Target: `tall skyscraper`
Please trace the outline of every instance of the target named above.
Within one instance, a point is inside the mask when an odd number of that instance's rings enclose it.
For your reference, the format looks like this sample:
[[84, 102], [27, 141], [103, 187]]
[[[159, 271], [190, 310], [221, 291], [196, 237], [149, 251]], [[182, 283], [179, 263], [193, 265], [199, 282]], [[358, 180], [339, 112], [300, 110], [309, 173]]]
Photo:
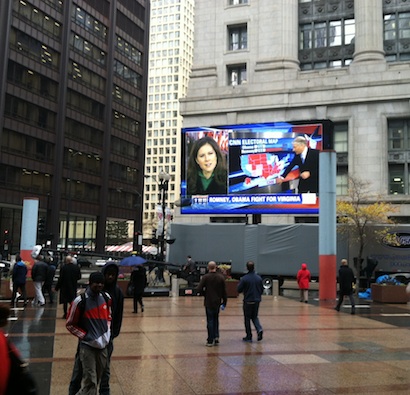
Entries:
[[182, 118], [179, 111], [179, 100], [186, 95], [190, 70], [192, 65], [194, 38], [194, 0], [151, 0], [149, 61], [146, 149], [143, 227], [145, 239], [151, 237], [153, 229], [158, 229], [158, 206], [161, 202], [160, 179], [160, 173], [170, 174], [171, 178], [168, 184], [167, 199], [167, 204], [172, 211], [174, 203], [179, 197], [181, 144], [180, 139], [180, 132], [182, 125]]
[[149, 1], [141, 0], [3, 0], [0, 4], [0, 55], [3, 60], [0, 65], [0, 147], [1, 153], [0, 190], [0, 230], [8, 230], [13, 249], [18, 251], [23, 197], [39, 197], [41, 222], [44, 233], [39, 238], [41, 242], [50, 241], [53, 248], [85, 249], [104, 251], [107, 220], [134, 221], [137, 229], [141, 229], [143, 170], [145, 143], [145, 118], [147, 59], [147, 36], [149, 17]]

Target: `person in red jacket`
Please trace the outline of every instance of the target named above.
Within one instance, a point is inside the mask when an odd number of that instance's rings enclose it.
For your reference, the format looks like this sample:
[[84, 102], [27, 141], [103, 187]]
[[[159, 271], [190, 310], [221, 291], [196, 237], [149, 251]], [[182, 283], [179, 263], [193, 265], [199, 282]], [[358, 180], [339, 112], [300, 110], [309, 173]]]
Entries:
[[34, 378], [30, 372], [20, 367], [23, 365], [27, 365], [27, 362], [23, 360], [18, 350], [8, 338], [1, 328], [5, 327], [7, 325], [10, 314], [10, 308], [4, 304], [0, 304], [0, 395], [34, 394], [38, 394], [38, 390]]
[[301, 268], [298, 272], [297, 275], [297, 281], [300, 291], [300, 302], [303, 302], [308, 303], [308, 294], [309, 284], [311, 279], [311, 275], [309, 270], [307, 269], [307, 265], [306, 263], [302, 263]]
[[[5, 395], [9, 379], [10, 371], [10, 363], [9, 350], [6, 336], [2, 330], [0, 330], [0, 363], [1, 367], [0, 372], [0, 395]], [[4, 305], [0, 305], [0, 328], [6, 326], [10, 311], [8, 307]]]

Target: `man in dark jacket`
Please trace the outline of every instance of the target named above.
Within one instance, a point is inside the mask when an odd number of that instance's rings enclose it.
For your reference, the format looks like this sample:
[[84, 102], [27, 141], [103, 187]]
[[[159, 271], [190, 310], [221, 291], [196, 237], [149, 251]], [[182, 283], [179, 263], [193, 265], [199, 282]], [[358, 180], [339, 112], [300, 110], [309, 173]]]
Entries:
[[32, 302], [32, 306], [45, 306], [45, 299], [42, 290], [43, 285], [47, 278], [48, 266], [46, 262], [44, 262], [44, 256], [42, 253], [41, 246], [35, 246], [31, 254], [35, 261], [34, 265], [33, 265], [31, 274], [34, 285], [35, 291], [35, 297]]
[[133, 286], [133, 313], [138, 313], [138, 304], [140, 305], [142, 313], [144, 310], [143, 298], [144, 290], [147, 285], [147, 279], [146, 270], [143, 265], [137, 265], [134, 269], [131, 274], [130, 282]]
[[65, 263], [60, 269], [59, 277], [56, 285], [55, 290], [60, 292], [59, 298], [60, 304], [63, 304], [63, 312], [64, 310], [63, 318], [65, 319], [67, 316], [68, 305], [73, 301], [77, 294], [78, 280], [82, 279], [81, 278], [81, 271], [78, 265], [74, 263], [74, 258], [70, 255], [65, 256]]
[[19, 288], [21, 292], [24, 300], [24, 306], [28, 305], [27, 304], [26, 285], [27, 268], [25, 263], [21, 260], [21, 256], [18, 254], [16, 254], [16, 261], [13, 268], [12, 277], [13, 287], [12, 300], [11, 302], [13, 306], [17, 301], [16, 296]]
[[58, 262], [56, 262], [52, 256], [49, 256], [47, 260], [47, 257], [45, 260], [48, 265], [48, 268], [46, 280], [43, 285], [42, 291], [43, 295], [48, 294], [50, 302], [50, 304], [54, 304], [54, 300], [53, 283], [55, 274]]
[[339, 311], [344, 298], [344, 296], [348, 296], [350, 300], [351, 304], [351, 314], [355, 314], [355, 303], [353, 295], [353, 285], [355, 281], [355, 277], [352, 269], [348, 266], [348, 262], [345, 258], [341, 260], [341, 265], [339, 269], [339, 274], [338, 278], [339, 286], [339, 297], [338, 302], [335, 308], [335, 310]]
[[196, 262], [194, 261], [190, 255], [187, 255], [187, 260], [183, 268], [183, 270], [180, 277], [188, 281], [188, 287], [193, 287], [195, 281], [197, 270], [196, 266]]
[[[103, 290], [109, 294], [111, 298], [111, 309], [112, 313], [111, 332], [111, 336], [110, 341], [107, 346], [108, 356], [108, 362], [102, 374], [99, 391], [99, 395], [109, 395], [110, 393], [109, 381], [110, 377], [110, 360], [113, 350], [113, 339], [119, 335], [122, 323], [124, 302], [124, 296], [117, 282], [119, 271], [118, 265], [113, 261], [107, 261], [101, 272], [104, 276], [105, 281]], [[83, 374], [77, 350], [71, 381], [69, 387], [69, 395], [75, 395], [81, 387], [81, 382]]]
[[206, 312], [208, 336], [206, 346], [211, 347], [219, 344], [219, 313], [221, 305], [225, 307], [227, 302], [227, 297], [225, 279], [221, 273], [217, 272], [217, 267], [215, 261], [210, 261], [208, 264], [208, 273], [202, 277], [196, 291], [201, 292], [204, 296], [204, 304]]
[[246, 336], [242, 340], [246, 342], [252, 342], [251, 320], [252, 321], [257, 332], [257, 340], [261, 341], [263, 337], [263, 330], [258, 317], [259, 303], [260, 305], [263, 288], [262, 278], [254, 272], [255, 267], [254, 262], [248, 261], [246, 265], [247, 267], [248, 273], [242, 277], [238, 285], [238, 292], [244, 294], [243, 303], [244, 322], [245, 324]]

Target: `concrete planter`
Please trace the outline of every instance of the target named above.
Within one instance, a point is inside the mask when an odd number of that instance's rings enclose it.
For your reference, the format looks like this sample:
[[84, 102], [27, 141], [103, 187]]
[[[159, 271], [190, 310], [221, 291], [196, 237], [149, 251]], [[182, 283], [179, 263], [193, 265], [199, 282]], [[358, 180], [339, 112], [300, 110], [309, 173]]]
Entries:
[[120, 280], [120, 278], [117, 282], [118, 287], [119, 286], [123, 293], [125, 298], [133, 297], [127, 295], [127, 287], [129, 283], [129, 280]]
[[393, 285], [371, 284], [372, 295], [372, 299], [374, 302], [389, 303], [407, 303], [409, 299], [406, 290], [406, 286], [402, 285]]
[[[8, 279], [1, 279], [1, 286], [0, 293], [1, 297], [7, 299], [11, 299], [12, 293], [10, 289], [10, 280]], [[28, 298], [32, 298], [35, 296], [34, 285], [32, 280], [31, 279], [27, 279], [26, 284], [26, 290], [27, 296]]]
[[226, 286], [227, 296], [229, 298], [234, 298], [238, 297], [239, 293], [238, 295], [237, 287], [239, 283], [239, 281], [237, 280], [232, 280], [230, 279], [225, 281]]

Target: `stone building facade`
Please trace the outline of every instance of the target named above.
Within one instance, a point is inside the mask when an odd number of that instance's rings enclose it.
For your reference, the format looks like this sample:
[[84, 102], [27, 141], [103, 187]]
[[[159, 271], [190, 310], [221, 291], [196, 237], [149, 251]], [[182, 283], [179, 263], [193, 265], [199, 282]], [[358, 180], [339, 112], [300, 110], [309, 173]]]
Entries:
[[[186, 98], [181, 101], [185, 127], [287, 121], [329, 119], [335, 123], [335, 149], [337, 153], [337, 195], [342, 196], [347, 193], [348, 175], [369, 181], [370, 192], [397, 206], [400, 222], [406, 222], [410, 215], [409, 197], [410, 187], [409, 173], [410, 151], [410, 1], [400, 0], [222, 0], [212, 3], [200, 1], [196, 2], [194, 61]], [[295, 222], [294, 216], [266, 216], [261, 221], [266, 223]], [[205, 218], [177, 216], [179, 222], [203, 222]]]

